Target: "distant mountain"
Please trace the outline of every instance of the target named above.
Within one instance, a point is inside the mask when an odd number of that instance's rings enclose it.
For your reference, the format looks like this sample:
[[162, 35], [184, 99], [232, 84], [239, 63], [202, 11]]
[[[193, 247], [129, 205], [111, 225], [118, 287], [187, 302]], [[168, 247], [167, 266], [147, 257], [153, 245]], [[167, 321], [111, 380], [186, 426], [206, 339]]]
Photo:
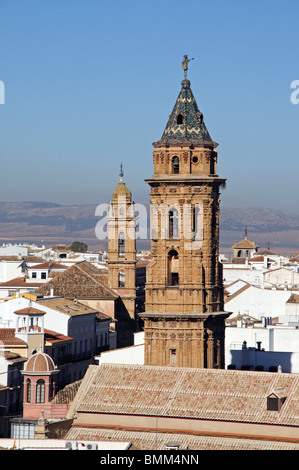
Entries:
[[[103, 242], [99, 241], [95, 235], [96, 224], [100, 221], [100, 217], [95, 216], [96, 204], [74, 205], [67, 206], [46, 202], [32, 202], [0, 202], [0, 241], [33, 241], [42, 240], [46, 243], [56, 241], [66, 242], [74, 240], [84, 240], [89, 245], [103, 246]], [[248, 238], [264, 245], [271, 242], [271, 246], [284, 246], [299, 250], [299, 215], [289, 213], [273, 209], [256, 207], [238, 208], [221, 207], [220, 216], [220, 241], [223, 246], [230, 247], [242, 238], [246, 227], [248, 231]]]
[[243, 231], [247, 227], [249, 232], [258, 232], [258, 233], [283, 231], [288, 230], [299, 230], [299, 215], [289, 213], [278, 210], [257, 207], [237, 208], [233, 208], [221, 207], [220, 220], [221, 230], [238, 231]]

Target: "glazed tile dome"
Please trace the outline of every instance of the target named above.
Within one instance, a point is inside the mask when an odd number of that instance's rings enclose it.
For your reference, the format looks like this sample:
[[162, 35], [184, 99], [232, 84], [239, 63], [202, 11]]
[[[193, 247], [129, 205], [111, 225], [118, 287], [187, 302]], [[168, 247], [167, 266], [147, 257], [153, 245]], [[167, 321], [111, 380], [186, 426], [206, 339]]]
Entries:
[[162, 137], [159, 141], [152, 143], [155, 147], [167, 145], [192, 145], [214, 147], [218, 145], [211, 138], [203, 119], [203, 115], [200, 111], [197, 104], [191, 89], [190, 81], [186, 79], [182, 81], [182, 87], [178, 97], [168, 121]]
[[55, 370], [55, 365], [51, 357], [48, 355], [42, 352], [37, 352], [30, 357], [25, 366], [25, 370], [28, 372], [50, 372]]

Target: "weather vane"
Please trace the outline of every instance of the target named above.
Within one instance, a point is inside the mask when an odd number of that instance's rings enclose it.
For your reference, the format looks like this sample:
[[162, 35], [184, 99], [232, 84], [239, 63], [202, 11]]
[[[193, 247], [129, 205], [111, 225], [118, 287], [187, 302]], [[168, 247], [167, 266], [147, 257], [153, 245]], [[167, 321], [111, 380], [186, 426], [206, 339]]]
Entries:
[[120, 174], [119, 174], [122, 182], [124, 174], [123, 170], [123, 166], [121, 162], [120, 169]]
[[188, 55], [184, 55], [184, 60], [182, 62], [182, 67], [184, 71], [184, 78], [187, 79], [187, 77], [188, 63], [192, 60], [194, 60], [194, 58], [190, 59], [188, 59]]

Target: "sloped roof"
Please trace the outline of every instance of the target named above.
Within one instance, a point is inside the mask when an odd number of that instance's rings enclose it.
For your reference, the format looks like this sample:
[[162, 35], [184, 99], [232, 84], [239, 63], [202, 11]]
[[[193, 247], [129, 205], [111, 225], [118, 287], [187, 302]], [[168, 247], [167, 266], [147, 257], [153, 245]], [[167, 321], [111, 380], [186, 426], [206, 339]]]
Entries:
[[299, 304], [299, 295], [295, 294], [291, 294], [290, 298], [288, 299], [286, 303], [294, 303]]
[[36, 292], [37, 293], [45, 296], [50, 295], [52, 287], [54, 290], [54, 294], [55, 296], [79, 298], [115, 299], [119, 297], [119, 294], [115, 291], [109, 288], [103, 281], [103, 277], [100, 270], [87, 261], [81, 261], [69, 267], [64, 271], [55, 275], [52, 279], [39, 287]]
[[36, 282], [28, 282], [25, 280], [29, 278], [28, 277], [23, 275], [2, 283], [0, 283], [0, 287], [25, 287], [29, 289], [30, 289], [41, 286], [44, 283]]
[[48, 261], [46, 262], [32, 266], [30, 266], [26, 269], [30, 270], [49, 269], [59, 269], [64, 270], [62, 269], [67, 269], [67, 266], [60, 263]]
[[[122, 415], [137, 415], [216, 420], [255, 423], [275, 424], [299, 426], [299, 374], [294, 374], [228, 370], [185, 368], [108, 364], [104, 364], [100, 366], [89, 366], [73, 404], [71, 412], [102, 413], [112, 413]], [[276, 413], [267, 410], [267, 398], [272, 391], [283, 387], [287, 398], [280, 412]]]
[[[249, 261], [249, 263], [260, 262], [264, 262], [265, 260], [265, 256], [256, 256], [252, 257]], [[276, 261], [270, 258], [268, 258], [267, 261], [270, 262], [274, 262]]]
[[27, 343], [21, 339], [15, 336], [15, 328], [0, 328], [0, 341], [6, 346], [27, 346]]
[[97, 315], [98, 311], [86, 305], [79, 302], [68, 299], [61, 297], [53, 298], [44, 298], [36, 300], [36, 303], [40, 304], [44, 307], [48, 307], [48, 308], [56, 310], [69, 316], [75, 316], [79, 315], [93, 313]]
[[28, 307], [21, 309], [17, 310], [14, 312], [15, 314], [26, 315], [44, 315], [46, 312], [43, 311], [35, 308], [33, 307]]
[[52, 404], [67, 404], [71, 403], [74, 399], [79, 388], [82, 382], [82, 378], [81, 380], [74, 382], [71, 383], [65, 386], [64, 388], [57, 392], [57, 393], [52, 401]]
[[[212, 140], [203, 120], [203, 116], [199, 109], [191, 89], [189, 80], [186, 79], [182, 81], [182, 87], [172, 111], [161, 139], [153, 144], [154, 146], [165, 145], [175, 145], [180, 144], [217, 146], [217, 144]], [[178, 124], [178, 115], [182, 116], [182, 124]]]
[[45, 337], [45, 343], [52, 344], [68, 341], [72, 340], [73, 338], [52, 330], [44, 329]]
[[113, 429], [97, 428], [71, 427], [64, 439], [80, 441], [80, 440], [109, 441], [128, 441], [133, 442], [135, 447], [139, 450], [147, 451], [152, 450], [165, 451], [168, 443], [179, 444], [179, 450], [213, 450], [211, 451], [236, 450], [248, 451], [257, 450], [299, 450], [299, 444], [295, 442], [287, 442], [271, 441], [264, 439], [237, 438], [223, 437], [208, 435], [192, 435], [185, 432], [181, 434], [175, 433], [159, 432], [159, 428], [156, 432], [148, 432]]
[[253, 241], [248, 240], [246, 236], [244, 239], [232, 246], [232, 248], [249, 249], [255, 249], [260, 247]]

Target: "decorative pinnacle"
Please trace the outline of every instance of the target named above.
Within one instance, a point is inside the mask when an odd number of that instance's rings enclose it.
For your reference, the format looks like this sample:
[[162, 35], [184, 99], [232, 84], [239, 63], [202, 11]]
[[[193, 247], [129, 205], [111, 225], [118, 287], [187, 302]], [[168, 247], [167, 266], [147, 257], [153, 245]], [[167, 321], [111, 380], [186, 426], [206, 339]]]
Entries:
[[120, 171], [119, 176], [120, 174], [120, 180], [122, 183], [123, 179], [124, 173], [123, 171], [123, 167], [122, 162], [120, 166]]
[[188, 63], [192, 60], [194, 60], [194, 58], [190, 59], [188, 59], [188, 55], [184, 55], [184, 60], [182, 62], [182, 67], [184, 71], [184, 77], [185, 81], [187, 79]]

